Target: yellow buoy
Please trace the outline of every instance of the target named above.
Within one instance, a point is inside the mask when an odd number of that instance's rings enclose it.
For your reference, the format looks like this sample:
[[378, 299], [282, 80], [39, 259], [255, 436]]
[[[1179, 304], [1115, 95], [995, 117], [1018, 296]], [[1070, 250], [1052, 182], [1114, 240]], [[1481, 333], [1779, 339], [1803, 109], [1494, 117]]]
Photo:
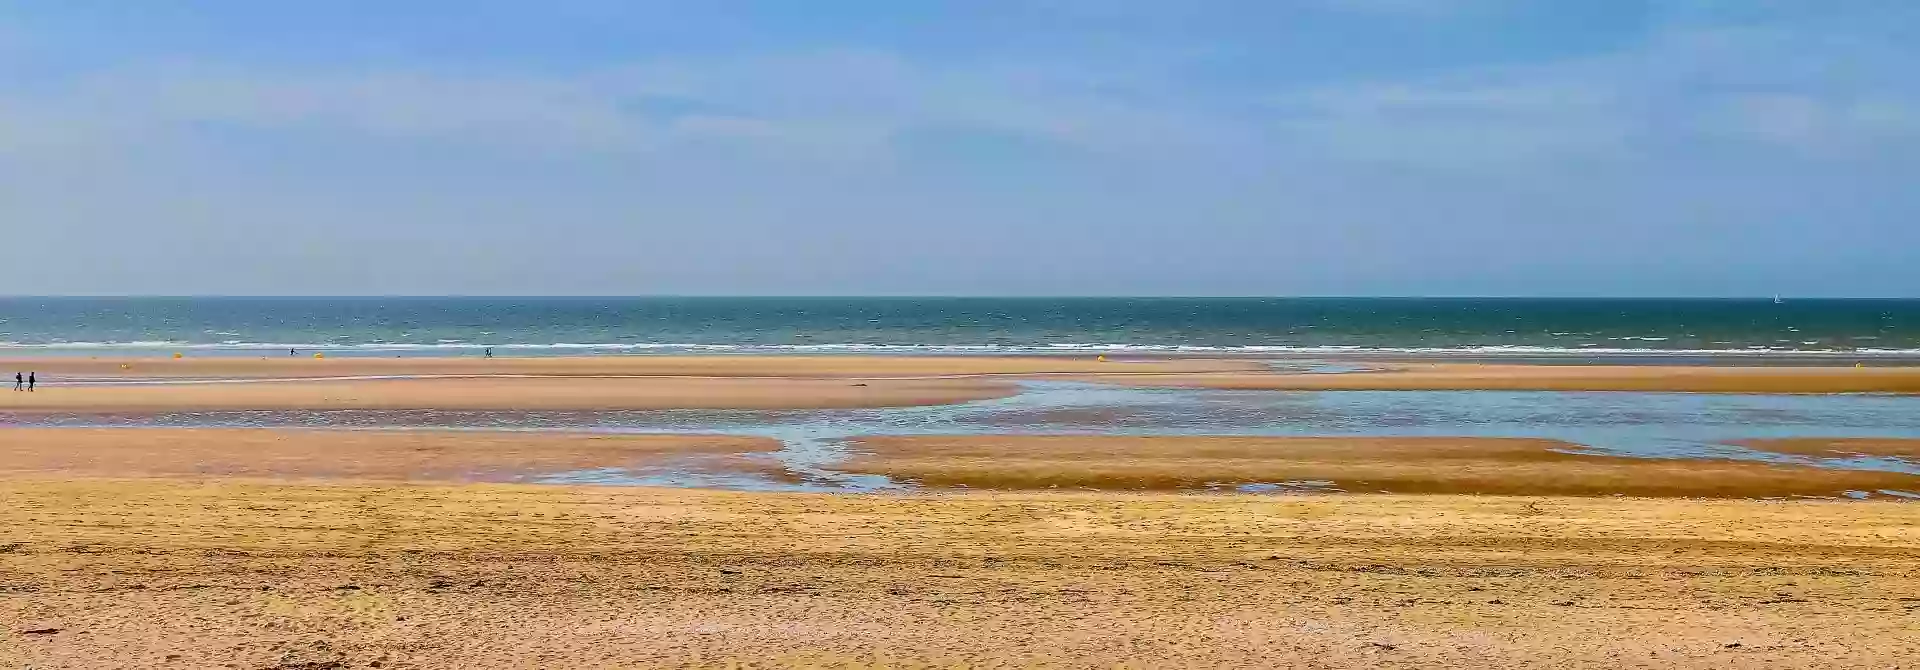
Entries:
[[1103, 355], [1099, 355], [1097, 358], [1097, 362], [1108, 362], [1107, 356]]
[[317, 353], [319, 352], [315, 353], [313, 357], [316, 359], [323, 359], [325, 354], [321, 353]]
[[178, 352], [175, 352], [172, 357], [175, 359], [179, 359], [183, 358], [183, 354]]

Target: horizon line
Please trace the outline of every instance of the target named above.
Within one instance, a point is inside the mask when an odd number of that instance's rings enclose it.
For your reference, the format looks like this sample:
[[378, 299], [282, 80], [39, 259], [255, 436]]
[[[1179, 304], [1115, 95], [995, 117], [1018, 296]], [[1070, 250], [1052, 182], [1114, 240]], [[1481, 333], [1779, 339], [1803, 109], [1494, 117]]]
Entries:
[[872, 300], [895, 299], [1108, 300], [1166, 299], [1171, 300], [1616, 300], [1710, 300], [1733, 301], [1806, 300], [1844, 300], [1881, 301], [1920, 300], [1920, 296], [1754, 295], [1481, 295], [1455, 294], [1427, 295], [1247, 294], [1206, 295], [1202, 294], [783, 294], [514, 294], [153, 294], [82, 293], [78, 294], [0, 294], [0, 300], [49, 299], [286, 299], [313, 300], [340, 299], [370, 300], [391, 299], [563, 299], [582, 300], [605, 299], [828, 299]]

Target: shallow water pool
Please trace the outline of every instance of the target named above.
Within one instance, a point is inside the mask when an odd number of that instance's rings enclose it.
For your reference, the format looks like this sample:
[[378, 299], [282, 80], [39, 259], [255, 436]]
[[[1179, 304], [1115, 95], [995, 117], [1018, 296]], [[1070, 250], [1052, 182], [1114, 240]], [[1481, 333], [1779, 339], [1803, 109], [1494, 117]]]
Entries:
[[1756, 395], [1613, 392], [1468, 391], [1242, 391], [1139, 388], [1031, 380], [1013, 397], [928, 407], [815, 410], [454, 411], [225, 411], [148, 414], [0, 414], [0, 424], [25, 426], [291, 427], [605, 431], [643, 433], [720, 433], [777, 438], [783, 447], [769, 454], [798, 478], [779, 482], [756, 474], [705, 470], [698, 460], [641, 470], [591, 470], [539, 476], [535, 481], [615, 483], [760, 489], [871, 490], [895, 486], [883, 477], [839, 473], [832, 467], [847, 456], [846, 439], [872, 435], [1017, 434], [1522, 437], [1562, 440], [1590, 453], [1653, 458], [1711, 458], [1793, 463], [1823, 467], [1920, 473], [1920, 463], [1885, 457], [1820, 458], [1760, 452], [1731, 444], [1741, 440], [1802, 437], [1920, 438], [1920, 397], [1893, 395]]

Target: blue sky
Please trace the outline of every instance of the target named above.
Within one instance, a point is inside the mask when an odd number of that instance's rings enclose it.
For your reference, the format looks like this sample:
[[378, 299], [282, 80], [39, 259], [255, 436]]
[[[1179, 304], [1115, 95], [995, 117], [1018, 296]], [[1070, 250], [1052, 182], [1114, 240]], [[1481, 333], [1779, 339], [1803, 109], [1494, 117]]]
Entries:
[[1790, 295], [1920, 296], [1920, 73], [1920, 4], [1901, 0], [1398, 0], [870, 2], [502, 2], [0, 1], [0, 294], [661, 294]]

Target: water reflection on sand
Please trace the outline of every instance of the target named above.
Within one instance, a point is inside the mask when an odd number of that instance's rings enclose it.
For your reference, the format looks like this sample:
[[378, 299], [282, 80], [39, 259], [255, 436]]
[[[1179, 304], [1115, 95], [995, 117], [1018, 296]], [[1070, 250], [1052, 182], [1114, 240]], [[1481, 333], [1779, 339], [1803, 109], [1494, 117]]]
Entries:
[[780, 440], [784, 448], [763, 456], [779, 461], [793, 476], [777, 481], [764, 475], [709, 468], [698, 459], [638, 471], [604, 469], [542, 475], [537, 481], [611, 483], [758, 489], [871, 490], [897, 486], [881, 477], [836, 472], [833, 465], [846, 457], [845, 439], [865, 435], [1014, 434], [1530, 437], [1569, 441], [1585, 453], [1654, 458], [1708, 458], [1779, 462], [1823, 467], [1920, 473], [1920, 464], [1893, 457], [1816, 457], [1756, 451], [1733, 444], [1741, 440], [1805, 437], [1920, 438], [1920, 397], [1892, 395], [1754, 395], [1615, 392], [1466, 391], [1350, 391], [1316, 392], [1151, 389], [1032, 380], [1014, 397], [942, 406], [815, 410], [449, 411], [444, 410], [218, 411], [147, 414], [17, 414], [0, 417], [7, 424], [41, 426], [266, 427], [557, 430], [651, 433], [717, 433], [763, 436]]

